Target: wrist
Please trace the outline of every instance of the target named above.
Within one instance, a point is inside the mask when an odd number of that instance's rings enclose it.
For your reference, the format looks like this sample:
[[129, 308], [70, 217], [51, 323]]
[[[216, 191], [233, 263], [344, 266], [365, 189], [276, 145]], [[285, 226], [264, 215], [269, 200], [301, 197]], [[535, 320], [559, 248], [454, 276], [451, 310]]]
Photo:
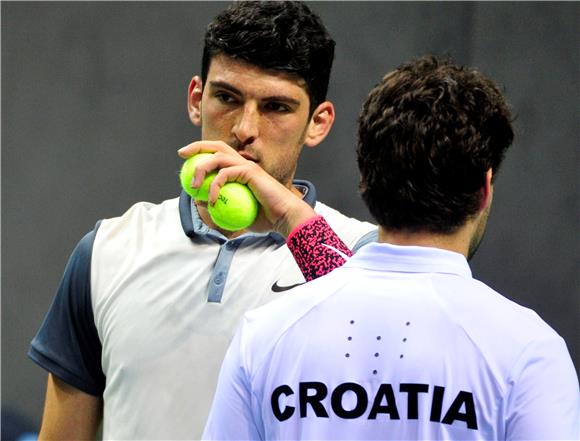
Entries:
[[288, 237], [292, 231], [298, 228], [302, 225], [312, 220], [317, 217], [317, 214], [312, 207], [300, 199], [300, 203], [288, 210], [285, 216], [280, 221], [277, 226], [276, 230], [285, 237]]

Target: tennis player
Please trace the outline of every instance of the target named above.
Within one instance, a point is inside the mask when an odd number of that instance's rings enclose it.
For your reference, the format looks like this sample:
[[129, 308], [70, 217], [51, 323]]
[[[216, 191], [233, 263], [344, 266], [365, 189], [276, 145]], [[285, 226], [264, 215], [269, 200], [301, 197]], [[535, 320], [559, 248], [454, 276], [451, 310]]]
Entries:
[[[193, 200], [185, 192], [160, 203], [138, 202], [118, 217], [101, 220], [79, 243], [70, 258], [46, 318], [32, 342], [28, 356], [48, 372], [47, 392], [39, 440], [65, 440], [93, 439], [101, 425], [103, 439], [144, 440], [200, 439], [209, 411], [223, 357], [244, 312], [277, 298], [305, 280], [286, 245], [286, 236], [276, 230], [227, 232], [213, 223], [204, 204]], [[377, 238], [377, 226], [345, 216], [317, 199], [315, 184], [295, 178], [299, 158], [304, 147], [317, 147], [326, 137], [334, 122], [334, 105], [326, 99], [335, 43], [317, 14], [302, 2], [247, 2], [231, 3], [213, 19], [206, 29], [200, 75], [194, 75], [187, 89], [187, 110], [192, 123], [200, 126], [203, 143], [218, 144], [238, 160], [252, 164], [254, 172], [269, 178], [286, 192], [286, 199], [300, 203], [307, 216], [320, 215], [335, 229], [347, 247], [353, 249]]]
[[513, 141], [512, 118], [506, 100], [494, 82], [476, 70], [431, 57], [410, 61], [387, 75], [369, 94], [359, 119], [358, 156], [362, 195], [379, 226], [379, 243], [365, 245], [338, 270], [293, 290], [292, 294], [246, 314], [225, 357], [203, 439], [267, 439], [488, 440], [579, 439], [579, 393], [577, 376], [564, 340], [534, 312], [515, 303], [474, 278], [468, 264], [483, 236], [493, 197], [495, 179], [505, 153]]

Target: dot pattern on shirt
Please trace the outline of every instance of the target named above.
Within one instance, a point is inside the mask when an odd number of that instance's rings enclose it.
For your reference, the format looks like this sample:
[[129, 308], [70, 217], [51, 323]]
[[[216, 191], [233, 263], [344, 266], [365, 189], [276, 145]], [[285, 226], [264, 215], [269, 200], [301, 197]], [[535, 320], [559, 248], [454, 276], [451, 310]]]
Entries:
[[[408, 321], [404, 324], [408, 327], [411, 325], [410, 321]], [[404, 337], [402, 340], [403, 343], [407, 342], [407, 337]], [[400, 357], [398, 358], [402, 359], [404, 358], [404, 354], [400, 354]]]
[[[373, 357], [376, 359], [380, 358], [380, 352], [373, 352]], [[352, 326], [357, 322], [353, 319], [348, 320], [348, 324]], [[352, 342], [353, 340], [352, 334], [346, 337], [347, 342]], [[378, 335], [375, 337], [377, 342], [379, 342], [383, 339], [381, 335]], [[347, 352], [344, 354], [345, 358], [351, 358], [351, 352]], [[405, 327], [409, 327], [412, 323], [409, 321], [404, 322]], [[372, 372], [373, 375], [377, 375], [379, 370], [375, 369]], [[403, 337], [402, 340], [403, 343], [406, 343], [408, 339], [407, 337]], [[403, 359], [404, 355], [403, 353], [399, 355], [399, 359]]]
[[[355, 325], [356, 321], [353, 319], [348, 320], [349, 325]], [[373, 355], [375, 359], [376, 358], [380, 357], [380, 353], [375, 351]], [[347, 336], [346, 340], [350, 343], [353, 339], [353, 336]], [[377, 375], [379, 370], [375, 369], [372, 372], [373, 375]], [[376, 341], [381, 341], [382, 337], [379, 335], [377, 336], [376, 337]], [[344, 356], [346, 357], [344, 358], [350, 358], [351, 354], [347, 352]]]
[[[379, 342], [380, 342], [382, 338], [379, 334], [377, 337], [376, 335], [376, 341]], [[372, 371], [373, 375], [377, 375], [378, 374], [378, 370], [376, 369]], [[375, 352], [374, 355], [375, 358], [378, 358], [380, 354], [378, 353], [380, 352]]]

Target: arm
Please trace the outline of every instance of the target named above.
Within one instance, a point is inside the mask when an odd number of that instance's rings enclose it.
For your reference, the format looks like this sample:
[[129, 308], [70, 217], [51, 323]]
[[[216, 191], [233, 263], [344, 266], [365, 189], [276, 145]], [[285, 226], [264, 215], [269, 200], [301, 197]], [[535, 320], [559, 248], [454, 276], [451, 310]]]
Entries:
[[42, 440], [83, 439], [94, 438], [101, 416], [102, 402], [101, 398], [105, 385], [105, 378], [101, 365], [101, 345], [95, 325], [91, 303], [90, 280], [90, 261], [95, 230], [83, 238], [72, 253], [52, 304], [37, 334], [33, 340], [28, 354], [31, 359], [49, 372], [44, 413], [40, 436]]
[[68, 439], [73, 440], [94, 440], [102, 417], [102, 399], [83, 392], [67, 384], [50, 373], [48, 379], [46, 397], [41, 428], [39, 435], [39, 441]]
[[580, 431], [580, 396], [577, 376], [571, 359], [564, 342], [559, 336], [556, 340], [552, 338], [530, 344], [519, 358], [510, 381], [511, 386], [506, 415], [506, 440], [534, 439], [539, 440], [566, 440], [579, 439]]
[[260, 215], [251, 229], [255, 231], [275, 231], [288, 238], [287, 243], [307, 282], [330, 272], [343, 264], [352, 253], [322, 217], [316, 214], [314, 209], [293, 192], [278, 182], [256, 164], [245, 159], [225, 143], [217, 141], [198, 141], [179, 150], [179, 155], [185, 159], [203, 151], [216, 153], [213, 158], [209, 159], [198, 165], [193, 185], [198, 188], [207, 172], [220, 169], [210, 188], [209, 202], [216, 200], [221, 186], [229, 181], [237, 181], [248, 185], [262, 206]]
[[237, 182], [248, 185], [261, 206], [258, 217], [250, 229], [257, 232], [276, 231], [286, 238], [292, 229], [316, 215], [314, 209], [303, 200], [296, 189], [284, 186], [254, 162], [246, 159], [234, 149], [221, 141], [199, 141], [188, 145], [179, 150], [178, 153], [182, 158], [186, 159], [199, 153], [214, 153], [211, 157], [199, 162], [196, 166], [192, 187], [196, 189], [200, 187], [207, 173], [217, 170], [217, 173], [209, 188], [208, 204], [213, 204], [217, 200], [221, 187], [228, 182]]

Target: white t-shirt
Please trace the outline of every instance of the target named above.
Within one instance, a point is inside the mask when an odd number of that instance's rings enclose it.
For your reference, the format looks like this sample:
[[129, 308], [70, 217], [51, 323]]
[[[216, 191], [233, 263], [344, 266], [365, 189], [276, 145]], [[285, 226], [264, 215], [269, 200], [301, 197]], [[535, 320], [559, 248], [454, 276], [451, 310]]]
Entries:
[[203, 439], [277, 439], [486, 440], [577, 439], [579, 432], [579, 390], [575, 370], [563, 339], [533, 312], [507, 299], [472, 277], [468, 264], [462, 255], [440, 249], [371, 244], [364, 247], [342, 267], [321, 278], [295, 289], [290, 295], [246, 314], [224, 360], [213, 405]]
[[[189, 198], [184, 192], [180, 199], [171, 199], [160, 204], [138, 203], [120, 217], [104, 220], [80, 242], [72, 255], [52, 306], [28, 353], [32, 359], [61, 379], [81, 390], [104, 398], [103, 439], [159, 440], [199, 439], [206, 421], [223, 357], [244, 312], [282, 296], [288, 287], [305, 281], [282, 237], [276, 234], [246, 234], [230, 240], [203, 224]], [[317, 201], [314, 187], [306, 181], [296, 181], [306, 200], [322, 215], [350, 248], [367, 240], [376, 240], [377, 231], [374, 225], [348, 217]]]

